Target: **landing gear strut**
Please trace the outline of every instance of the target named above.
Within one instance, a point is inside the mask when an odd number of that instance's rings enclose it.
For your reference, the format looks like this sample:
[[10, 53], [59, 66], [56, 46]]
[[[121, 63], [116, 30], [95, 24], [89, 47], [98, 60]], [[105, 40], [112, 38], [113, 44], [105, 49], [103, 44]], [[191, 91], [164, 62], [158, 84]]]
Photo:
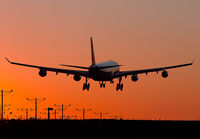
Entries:
[[100, 88], [105, 88], [105, 84], [102, 80], [102, 82], [99, 82], [100, 86]]
[[116, 87], [116, 91], [120, 90], [123, 91], [123, 82], [121, 85], [122, 77], [119, 77], [119, 82]]
[[86, 81], [83, 85], [83, 90], [87, 89], [89, 92], [90, 85], [91, 84], [87, 83], [88, 79], [86, 77]]

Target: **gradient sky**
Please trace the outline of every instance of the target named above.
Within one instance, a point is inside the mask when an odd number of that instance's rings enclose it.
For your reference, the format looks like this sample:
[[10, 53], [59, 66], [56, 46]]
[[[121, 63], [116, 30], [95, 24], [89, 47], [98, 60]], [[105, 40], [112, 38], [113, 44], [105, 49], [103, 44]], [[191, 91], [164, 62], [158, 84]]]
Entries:
[[[0, 0], [0, 15], [1, 19], [0, 26], [0, 89], [13, 89], [15, 92], [5, 97], [5, 104], [12, 104], [12, 111], [18, 115], [23, 113], [16, 111], [16, 108], [27, 107], [35, 107], [31, 102], [26, 101], [26, 97], [32, 98], [37, 97], [41, 98], [46, 96], [46, 101], [39, 104], [40, 113], [45, 108], [54, 104], [72, 104], [67, 114], [81, 116], [79, 112], [75, 111], [76, 108], [90, 107], [94, 110], [87, 114], [87, 117], [97, 117], [92, 112], [109, 112], [109, 115], [122, 115], [126, 118], [133, 119], [182, 119], [193, 120], [200, 116], [200, 72], [199, 58], [200, 50], [200, 7], [200, 1], [196, 0], [169, 0], [167, 1], [147, 0], [58, 0]], [[72, 75], [68, 77], [64, 74], [55, 75], [55, 73], [48, 72], [48, 76], [42, 79], [38, 74], [39, 69], [35, 69], [8, 64], [4, 57], [7, 57], [13, 61], [44, 66], [58, 67], [63, 68], [57, 64], [70, 64], [88, 66], [91, 64], [90, 51], [90, 43], [89, 38], [93, 36], [96, 57], [96, 61], [100, 62], [112, 59], [123, 65], [120, 70], [129, 70], [168, 66], [175, 64], [181, 64], [189, 62], [196, 58], [195, 64], [191, 67], [169, 70], [169, 77], [165, 79], [155, 73], [139, 75], [139, 81], [135, 83], [131, 81], [130, 77], [123, 81], [124, 85], [124, 92], [115, 92], [116, 84], [116, 79], [114, 85], [107, 84], [105, 89], [100, 89], [98, 82], [90, 81], [91, 85], [90, 92], [82, 91], [82, 85], [85, 81], [83, 77], [80, 82], [75, 82]], [[33, 112], [31, 116], [35, 116]]]

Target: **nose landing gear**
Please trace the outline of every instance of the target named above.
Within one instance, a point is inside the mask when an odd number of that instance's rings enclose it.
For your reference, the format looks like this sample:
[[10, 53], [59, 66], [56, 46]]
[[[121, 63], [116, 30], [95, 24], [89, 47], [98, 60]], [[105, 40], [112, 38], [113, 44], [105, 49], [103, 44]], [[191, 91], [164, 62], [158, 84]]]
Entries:
[[105, 84], [102, 80], [102, 82], [99, 82], [100, 86], [100, 88], [105, 88]]

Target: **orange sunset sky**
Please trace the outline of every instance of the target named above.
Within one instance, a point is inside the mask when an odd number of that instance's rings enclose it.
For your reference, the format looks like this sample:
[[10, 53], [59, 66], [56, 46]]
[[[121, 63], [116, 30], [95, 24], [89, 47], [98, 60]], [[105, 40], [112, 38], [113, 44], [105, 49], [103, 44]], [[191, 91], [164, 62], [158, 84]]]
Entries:
[[[200, 67], [199, 63], [200, 45], [200, 1], [196, 0], [170, 0], [166, 1], [146, 0], [38, 0], [1, 0], [0, 3], [0, 75], [0, 89], [8, 90], [13, 89], [13, 93], [4, 97], [5, 104], [11, 104], [10, 111], [6, 111], [5, 116], [11, 111], [17, 116], [25, 113], [17, 111], [17, 108], [27, 107], [34, 108], [34, 104], [25, 100], [27, 97], [32, 98], [36, 97], [40, 98], [45, 97], [48, 99], [38, 105], [39, 109], [38, 113], [43, 112], [45, 107], [53, 107], [53, 104], [72, 104], [66, 115], [77, 115], [79, 119], [82, 115], [74, 109], [79, 108], [92, 108], [91, 112], [87, 113], [87, 118], [98, 118], [93, 112], [109, 112], [109, 115], [115, 115], [122, 116], [129, 119], [163, 119], [196, 120], [199, 115], [200, 118]], [[166, 79], [163, 79], [160, 74], [152, 73], [145, 75], [139, 75], [138, 83], [132, 82], [130, 77], [123, 81], [124, 85], [124, 91], [115, 91], [117, 79], [114, 84], [107, 84], [105, 89], [100, 89], [98, 82], [88, 80], [91, 85], [90, 91], [82, 91], [82, 86], [85, 80], [83, 77], [80, 82], [75, 82], [72, 75], [59, 74], [57, 75], [49, 71], [47, 77], [41, 78], [38, 74], [38, 69], [23, 67], [9, 64], [4, 57], [7, 57], [13, 61], [44, 66], [63, 68], [58, 64], [69, 64], [87, 66], [91, 65], [90, 50], [90, 37], [93, 36], [96, 59], [97, 63], [108, 60], [114, 60], [123, 65], [120, 70], [129, 70], [149, 68], [179, 64], [190, 62], [196, 57], [196, 60], [193, 66], [176, 69], [172, 70], [168, 70], [170, 76]], [[34, 112], [30, 112], [30, 116], [34, 117]], [[44, 117], [44, 115], [38, 115], [38, 117]]]

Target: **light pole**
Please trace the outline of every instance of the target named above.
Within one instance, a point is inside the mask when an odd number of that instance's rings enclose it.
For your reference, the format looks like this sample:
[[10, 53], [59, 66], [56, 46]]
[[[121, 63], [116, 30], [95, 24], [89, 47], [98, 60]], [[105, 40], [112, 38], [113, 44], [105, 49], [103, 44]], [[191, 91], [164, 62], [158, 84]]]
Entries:
[[40, 99], [36, 98], [31, 98], [33, 99], [27, 98], [27, 100], [33, 103], [35, 103], [35, 118], [37, 121], [37, 104], [47, 99], [45, 98]]
[[100, 120], [104, 119], [103, 118], [103, 115], [107, 115], [108, 113], [107, 111], [106, 113], [100, 112], [98, 113], [94, 112], [94, 114], [99, 115], [100, 115]]
[[92, 109], [91, 108], [85, 109], [87, 108], [77, 109], [79, 108], [75, 109], [83, 114], [83, 120], [85, 120], [85, 113], [91, 111]]
[[3, 109], [4, 111], [4, 106], [3, 102], [5, 102], [3, 100], [4, 96], [9, 94], [13, 92], [13, 90], [7, 91], [1, 90], [1, 120], [3, 120], [3, 114], [4, 116]]
[[53, 104], [55, 105], [53, 106], [60, 107], [62, 108], [57, 110], [61, 110], [62, 112], [62, 121], [64, 118], [64, 110], [66, 110], [68, 109], [66, 108], [71, 106], [71, 104], [67, 105], [62, 104], [60, 105]]
[[33, 109], [31, 108], [24, 108], [26, 109], [22, 108], [17, 108], [17, 110], [21, 111], [25, 111], [26, 113], [26, 120], [30, 119], [28, 117], [28, 113], [29, 111], [33, 111]]

